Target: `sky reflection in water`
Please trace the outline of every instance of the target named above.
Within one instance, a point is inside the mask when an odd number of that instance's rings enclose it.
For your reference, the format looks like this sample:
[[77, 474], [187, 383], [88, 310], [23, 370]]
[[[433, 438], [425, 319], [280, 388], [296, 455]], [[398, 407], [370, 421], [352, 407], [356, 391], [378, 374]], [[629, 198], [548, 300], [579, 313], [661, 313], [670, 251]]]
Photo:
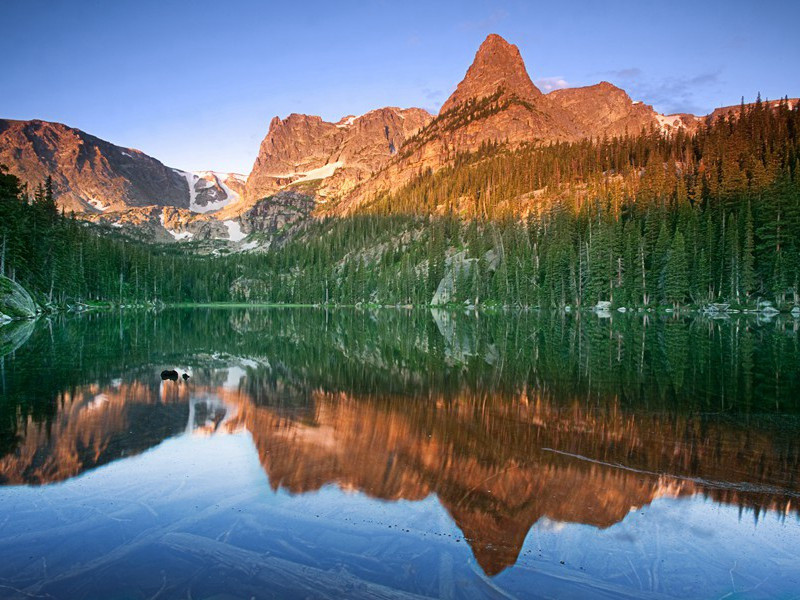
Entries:
[[[0, 503], [0, 597], [112, 598], [185, 597], [531, 597], [719, 597], [731, 592], [741, 597], [788, 597], [800, 588], [798, 502], [797, 396], [795, 324], [653, 322], [644, 326], [630, 318], [613, 323], [505, 317], [481, 319], [412, 313], [244, 311], [169, 311], [158, 316], [99, 315], [38, 326], [2, 362], [3, 416]], [[681, 370], [658, 371], [675, 339], [684, 344], [671, 351], [688, 355]], [[190, 383], [160, 382], [159, 370], [175, 365], [192, 372]], [[729, 354], [730, 341], [749, 349], [747, 356]]]

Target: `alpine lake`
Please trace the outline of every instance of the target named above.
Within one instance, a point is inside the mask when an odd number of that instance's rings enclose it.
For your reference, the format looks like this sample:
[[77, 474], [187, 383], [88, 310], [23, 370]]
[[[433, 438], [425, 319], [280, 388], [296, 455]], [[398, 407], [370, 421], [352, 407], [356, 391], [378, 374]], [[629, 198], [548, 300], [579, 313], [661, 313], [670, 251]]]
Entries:
[[[99, 312], [12, 323], [0, 329], [0, 598], [94, 599], [435, 598], [800, 598], [800, 321], [787, 317], [620, 314], [534, 312], [486, 314], [409, 309], [171, 308]], [[166, 368], [190, 375], [177, 381], [160, 378]]]

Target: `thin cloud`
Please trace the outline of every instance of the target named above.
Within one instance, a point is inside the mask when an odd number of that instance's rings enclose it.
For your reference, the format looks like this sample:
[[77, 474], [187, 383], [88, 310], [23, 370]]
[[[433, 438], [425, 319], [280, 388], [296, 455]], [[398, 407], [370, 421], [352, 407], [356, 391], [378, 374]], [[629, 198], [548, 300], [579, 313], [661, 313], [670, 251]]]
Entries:
[[570, 87], [568, 82], [561, 76], [556, 76], [554, 77], [548, 77], [536, 79], [534, 83], [538, 88], [546, 93], [547, 92], [559, 89]]
[[639, 67], [629, 67], [605, 72], [602, 74], [617, 81], [629, 94], [633, 99], [643, 101], [654, 106], [658, 110], [666, 114], [682, 113], [705, 114], [709, 111], [709, 107], [699, 104], [697, 100], [697, 92], [712, 87], [721, 82], [720, 76], [721, 70], [711, 71], [683, 77], [672, 77], [653, 82]]
[[638, 78], [642, 76], [642, 71], [637, 67], [624, 68], [624, 69], [608, 71], [605, 73], [614, 77], [622, 79], [629, 79]]

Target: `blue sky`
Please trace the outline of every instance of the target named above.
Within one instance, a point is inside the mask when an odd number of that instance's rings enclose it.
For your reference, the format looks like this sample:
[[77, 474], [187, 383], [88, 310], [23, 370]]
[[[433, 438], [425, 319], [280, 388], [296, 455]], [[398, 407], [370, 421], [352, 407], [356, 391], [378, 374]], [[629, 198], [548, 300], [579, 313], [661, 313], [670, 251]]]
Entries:
[[581, 86], [607, 79], [660, 111], [706, 113], [719, 106], [739, 103], [740, 98], [800, 96], [800, 36], [796, 32], [797, 4], [792, 1], [663, 2], [495, 1], [462, 0], [449, 2], [407, 0], [346, 2], [228, 0], [224, 2], [163, 0], [0, 0], [0, 20], [5, 23], [0, 41], [0, 118], [59, 120], [120, 145], [137, 148], [175, 167], [192, 170], [211, 169], [248, 173], [271, 118], [297, 112], [322, 115], [327, 121], [385, 106], [419, 106], [435, 112], [463, 76], [483, 38], [494, 31], [519, 47], [531, 76], [543, 90], [555, 85]]

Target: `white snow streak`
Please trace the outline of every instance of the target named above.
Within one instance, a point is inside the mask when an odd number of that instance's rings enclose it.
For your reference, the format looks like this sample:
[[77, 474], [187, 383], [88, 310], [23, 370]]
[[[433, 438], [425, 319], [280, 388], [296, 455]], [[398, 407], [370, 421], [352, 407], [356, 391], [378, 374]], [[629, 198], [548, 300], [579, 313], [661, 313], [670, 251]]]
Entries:
[[103, 212], [107, 210], [108, 206], [103, 204], [102, 202], [96, 199], [92, 198], [91, 198], [87, 200], [87, 201], [91, 206], [100, 211]]
[[308, 181], [328, 178], [334, 174], [337, 168], [344, 166], [344, 161], [338, 161], [336, 162], [327, 164], [321, 167], [305, 172], [298, 172], [287, 174], [282, 174], [270, 175], [274, 178], [282, 178], [287, 179], [296, 177], [300, 177], [291, 183], [305, 182]]
[[231, 220], [227, 220], [222, 222], [228, 228], [228, 237], [230, 241], [234, 242], [238, 242], [244, 240], [248, 235], [242, 231], [240, 223], [237, 221]]

